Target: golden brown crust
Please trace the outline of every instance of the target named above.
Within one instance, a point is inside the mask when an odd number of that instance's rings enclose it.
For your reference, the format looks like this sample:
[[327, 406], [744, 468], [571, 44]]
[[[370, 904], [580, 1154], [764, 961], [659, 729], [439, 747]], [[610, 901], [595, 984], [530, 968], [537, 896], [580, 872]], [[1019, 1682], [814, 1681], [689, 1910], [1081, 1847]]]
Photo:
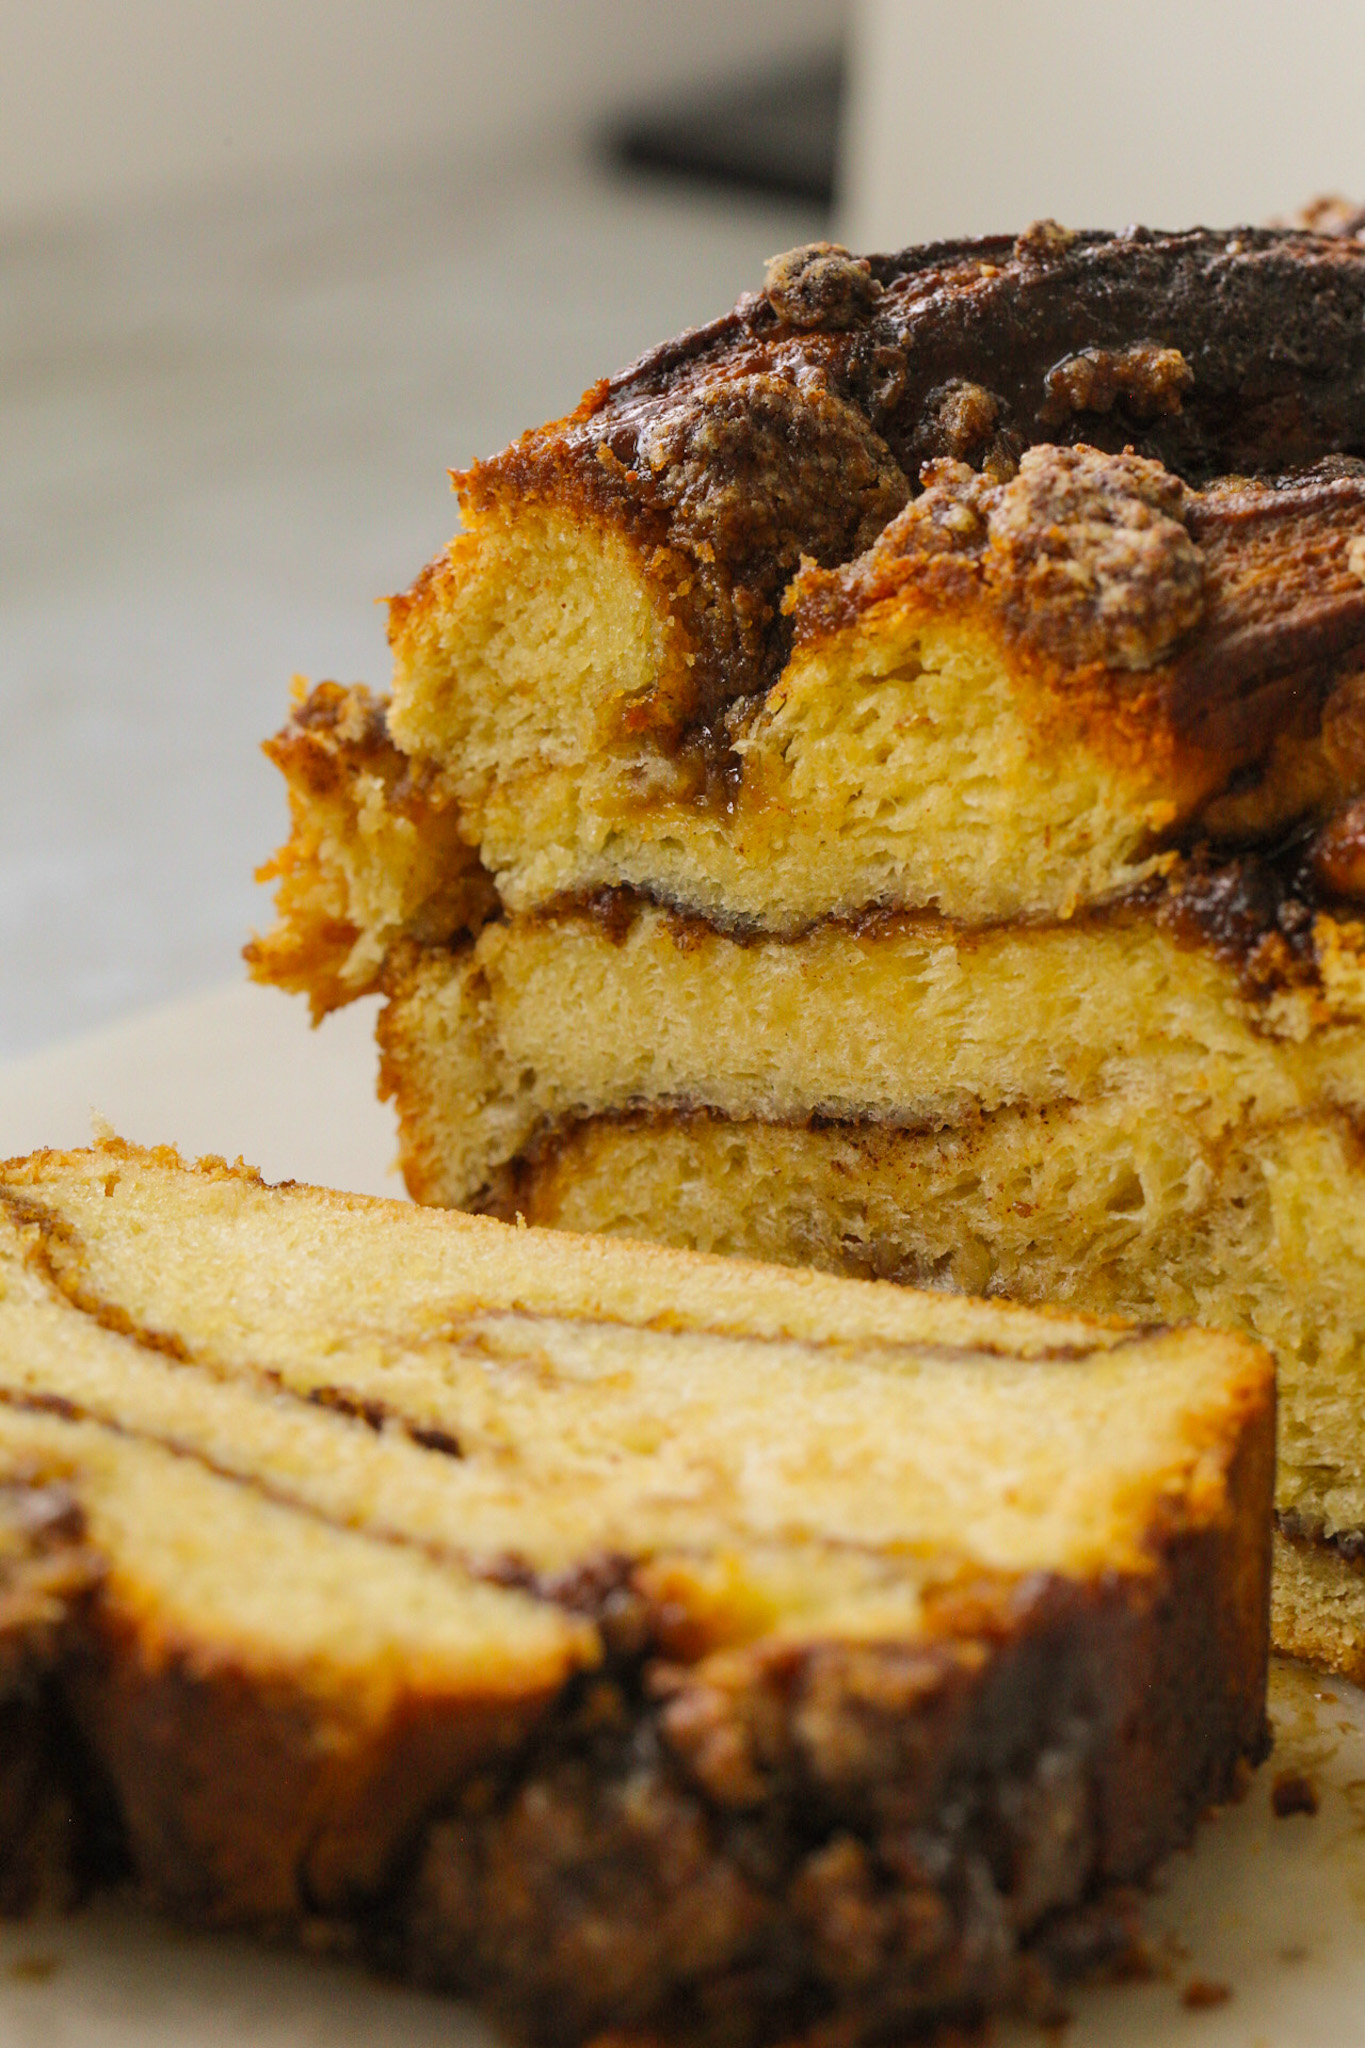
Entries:
[[[405, 1955], [419, 1979], [478, 1994], [517, 2029], [567, 2044], [609, 2026], [651, 2026], [684, 2038], [764, 2039], [834, 2022], [858, 2039], [1027, 2000], [1031, 1963], [1066, 1979], [1068, 1938], [1077, 1940], [1071, 1966], [1103, 1959], [1059, 1901], [1140, 1878], [1171, 1840], [1189, 1837], [1214, 1782], [1225, 1799], [1268, 1745], [1256, 1674], [1267, 1651], [1268, 1528], [1257, 1520], [1273, 1462], [1273, 1436], [1257, 1416], [1236, 1455], [1221, 1525], [1169, 1537], [1153, 1582], [1076, 1591], [1055, 1581], [969, 1592], [942, 1644], [910, 1655], [882, 1645], [737, 1657], [703, 1674], [656, 1667], [638, 1704], [621, 1688], [603, 1687], [573, 1720], [546, 1728], [524, 1774], [434, 1828], [416, 1876]], [[1229, 1703], [1227, 1660], [1246, 1671], [1239, 1706]], [[1217, 1582], [1228, 1591], [1211, 1611], [1206, 1590]]]
[[[460, 738], [439, 761], [440, 787], [471, 785], [472, 824], [516, 908], [529, 908], [545, 874], [596, 887], [612, 873], [721, 924], [797, 931], [825, 910], [940, 901], [955, 916], [1060, 915], [1128, 888], [1206, 834], [1224, 853], [1276, 839], [1303, 822], [1322, 828], [1358, 795], [1365, 776], [1361, 675], [1365, 646], [1365, 474], [1341, 461], [1271, 484], [1229, 478], [1196, 493], [1147, 459], [1080, 448], [1032, 448], [1008, 482], [992, 482], [958, 462], [930, 466], [928, 486], [855, 561], [830, 571], [807, 563], [784, 600], [795, 631], [794, 656], [769, 698], [734, 710], [665, 761], [656, 725], [685, 710], [688, 664], [675, 645], [650, 689], [607, 696], [592, 717], [574, 701], [504, 715], [488, 683], [448, 686], [478, 735], [478, 769], [464, 760]], [[416, 869], [404, 870], [399, 904], [365, 927], [364, 970], [372, 986], [381, 950], [396, 936], [445, 935], [457, 907], [441, 900], [432, 865], [424, 904]], [[976, 819], [944, 815], [934, 792], [969, 745], [986, 774], [1009, 784]], [[886, 732], [878, 745], [858, 726], [844, 782], [818, 766], [843, 715]], [[470, 534], [432, 590], [431, 604], [456, 603], [486, 538]], [[921, 811], [949, 845], [936, 864], [910, 829]], [[309, 903], [308, 851], [296, 831], [297, 888]], [[528, 694], [539, 670], [531, 642], [517, 650]], [[513, 763], [530, 717], [547, 731]], [[1010, 862], [1009, 818], [1032, 843]], [[470, 661], [498, 665], [471, 627]], [[325, 1002], [335, 998], [324, 964], [313, 971]], [[445, 686], [423, 669], [434, 705]], [[965, 849], [974, 829], [982, 841], [974, 864]], [[641, 577], [664, 573], [640, 556]]]
[[458, 810], [441, 790], [430, 768], [414, 763], [389, 739], [384, 706], [365, 689], [323, 682], [299, 699], [289, 725], [262, 746], [289, 786], [291, 838], [257, 872], [257, 881], [277, 881], [277, 925], [243, 949], [253, 979], [309, 995], [314, 1021], [377, 986], [387, 928], [420, 930], [436, 941], [466, 929], [477, 929], [496, 901], [492, 884], [462, 835]]
[[1185, 525], [1185, 487], [1160, 465], [1129, 455], [1102, 457], [1089, 449], [1039, 447], [1025, 452], [1015, 481], [1003, 488], [987, 522], [999, 564], [998, 585], [1012, 632], [1070, 669], [1098, 661], [1124, 672], [1156, 667], [1197, 624], [1204, 608], [1204, 565]]
[[201, 1642], [146, 1641], [115, 1613], [98, 1614], [66, 1642], [60, 1681], [65, 1710], [98, 1765], [104, 1792], [118, 1814], [120, 1836], [140, 1889], [160, 1908], [206, 1924], [245, 1925], [290, 1936], [308, 1930], [345, 1946], [357, 1938], [347, 1920], [391, 1891], [428, 1813], [479, 1769], [514, 1754], [549, 1703], [542, 1697], [460, 1702], [407, 1698], [377, 1738], [352, 1749], [332, 1738], [315, 1702], [285, 1682], [271, 1685], [227, 1654], [216, 1657]]
[[1064, 424], [1075, 414], [1109, 414], [1118, 404], [1141, 420], [1178, 414], [1196, 379], [1181, 350], [1138, 341], [1120, 349], [1088, 347], [1065, 358], [1046, 374], [1043, 416], [1049, 423]]
[[[134, 1877], [153, 1904], [200, 1923], [243, 1924], [333, 1947], [376, 1947], [416, 1980], [476, 1994], [539, 2040], [577, 2042], [602, 2026], [646, 2024], [689, 2037], [759, 2039], [834, 2015], [855, 2039], [929, 2016], [989, 2008], [1021, 1997], [1031, 1948], [1066, 1974], [1055, 1918], [1102, 1886], [1141, 1878], [1263, 1754], [1267, 1571], [1263, 1561], [1274, 1418], [1265, 1403], [1249, 1409], [1235, 1440], [1224, 1510], [1205, 1528], [1171, 1530], [1153, 1576], [1083, 1588], [1045, 1580], [960, 1594], [937, 1647], [798, 1650], [735, 1657], [703, 1675], [648, 1658], [623, 1660], [585, 1697], [567, 1694], [526, 1747], [529, 1724], [501, 1715], [481, 1732], [445, 1709], [393, 1727], [386, 1772], [357, 1787], [319, 1745], [314, 1709], [239, 1669], [201, 1670], [202, 1651], [166, 1659], [101, 1626], [67, 1629], [58, 1676], [62, 1706], [98, 1765], [87, 1825], [111, 1809]], [[579, 1905], [586, 1884], [594, 1897], [593, 1970], [587, 1970]], [[861, 1926], [856, 1972], [844, 1944], [851, 1915]]]
[[[971, 919], [1010, 893], [971, 879], [1007, 868], [999, 800], [975, 821], [979, 858], [957, 843], [945, 862], [906, 852], [957, 754], [974, 745], [1036, 851], [1016, 864], [1019, 912], [1055, 916], [1127, 888], [1204, 831], [1233, 849], [1330, 816], [1360, 790], [1362, 746], [1337, 747], [1365, 648], [1361, 537], [1365, 488], [1365, 252], [1343, 237], [1286, 232], [1078, 235], [1043, 221], [1019, 236], [862, 259], [824, 242], [774, 259], [763, 293], [589, 390], [578, 409], [457, 479], [469, 530], [392, 605], [397, 753], [372, 730], [281, 737], [274, 753], [290, 780], [295, 834], [266, 874], [280, 881], [281, 924], [248, 954], [259, 977], [309, 992], [317, 1013], [374, 986], [393, 938], [446, 939], [494, 907], [473, 846], [518, 911], [562, 889], [628, 882], [678, 904], [786, 929], [827, 908], [932, 903]], [[845, 697], [900, 736], [813, 804], [809, 787]], [[927, 716], [901, 716], [891, 697], [912, 697], [918, 626], [932, 624]], [[818, 901], [820, 856], [833, 849], [831, 901]]]
[[[854, 562], [834, 571], [806, 565], [786, 600], [796, 628], [795, 659], [770, 699], [695, 748], [695, 776], [674, 762], [666, 796], [647, 777], [651, 741], [638, 752], [639, 794], [627, 776], [598, 829], [625, 844], [672, 809], [685, 855], [677, 881], [711, 892], [706, 914], [722, 930], [767, 921], [743, 908], [724, 914], [724, 886], [710, 875], [698, 815], [761, 871], [766, 831], [810, 826], [809, 867], [817, 873], [826, 831], [844, 830], [836, 804], [817, 831], [809, 798], [786, 788], [782, 733], [825, 710], [788, 711], [793, 690], [820, 704], [814, 676], [821, 660], [866, 661], [872, 691], [881, 647], [913, 649], [920, 631], [955, 634], [1004, 675], [1020, 734], [1001, 739], [1002, 761], [1024, 776], [1018, 801], [1047, 820], [1046, 763], [1078, 774], [1071, 802], [1095, 801], [1085, 761], [1115, 778], [1100, 825], [1126, 835], [1125, 873], [1155, 877], [1207, 834], [1213, 865], [1303, 825], [1318, 829], [1316, 852], [1285, 848], [1295, 894], [1312, 909], [1365, 888], [1346, 855], [1347, 813], [1365, 781], [1365, 534], [1365, 475], [1342, 463], [1272, 485], [1231, 478], [1195, 493], [1151, 461], [1075, 448], [1035, 447], [1008, 483], [993, 483], [957, 462], [933, 464], [926, 488]], [[309, 989], [318, 1012], [379, 983], [384, 952], [400, 939], [443, 940], [487, 918], [497, 900], [433, 761], [419, 767], [395, 746], [373, 701], [323, 685], [272, 749], [290, 777], [296, 832], [270, 870], [282, 877], [280, 927], [248, 952], [258, 977]], [[886, 777], [883, 809], [912, 803], [929, 768], [901, 738], [904, 765], [871, 754], [869, 771]], [[867, 885], [884, 904], [887, 862], [900, 857], [873, 837], [866, 850]], [[1036, 905], [1025, 892], [1019, 915], [1069, 914], [1075, 901]], [[810, 909], [783, 912], [787, 937], [811, 927]], [[654, 697], [619, 714], [649, 725], [659, 707]], [[596, 800], [565, 787], [566, 817]], [[818, 919], [819, 886], [782, 882], [791, 896], [801, 886]], [[1088, 834], [1060, 813], [1084, 860]], [[861, 818], [871, 801], [845, 791], [842, 801]], [[654, 900], [679, 903], [676, 886], [659, 885]], [[650, 840], [637, 863], [648, 874]]]
[[28, 1467], [11, 1464], [0, 1484], [0, 1915], [72, 1905], [94, 1884], [122, 1873], [119, 1834], [55, 1684], [73, 1614], [88, 1614], [102, 1575], [102, 1562], [88, 1543], [79, 1498], [68, 1484]]

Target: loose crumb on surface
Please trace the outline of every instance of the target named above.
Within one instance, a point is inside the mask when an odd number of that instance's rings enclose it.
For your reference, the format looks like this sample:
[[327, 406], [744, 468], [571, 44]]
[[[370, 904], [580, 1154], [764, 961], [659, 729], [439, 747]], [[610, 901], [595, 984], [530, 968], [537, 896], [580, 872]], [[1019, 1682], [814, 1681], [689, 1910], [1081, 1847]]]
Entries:
[[60, 1968], [61, 1958], [55, 1955], [34, 1954], [17, 1957], [9, 1963], [8, 1972], [11, 1978], [21, 1982], [42, 1983], [49, 1981]]
[[1215, 2008], [1226, 2003], [1232, 1998], [1231, 1986], [1220, 1982], [1194, 1977], [1186, 1986], [1181, 1994], [1181, 2003], [1188, 2008], [1195, 2010]]
[[1283, 1818], [1298, 1814], [1310, 1816], [1317, 1814], [1319, 1804], [1317, 1792], [1311, 1780], [1301, 1772], [1284, 1771], [1274, 1779], [1271, 1795], [1271, 1804], [1276, 1817]]

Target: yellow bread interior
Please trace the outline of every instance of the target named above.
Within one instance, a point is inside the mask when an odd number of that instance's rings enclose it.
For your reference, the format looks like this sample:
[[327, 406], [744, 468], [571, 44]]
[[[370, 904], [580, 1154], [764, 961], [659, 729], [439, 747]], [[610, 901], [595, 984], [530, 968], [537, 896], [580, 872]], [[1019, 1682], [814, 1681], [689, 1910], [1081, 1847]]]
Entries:
[[387, 1085], [398, 1101], [405, 1171], [416, 1197], [462, 1207], [488, 1200], [502, 1169], [558, 1122], [653, 1107], [709, 1110], [744, 1119], [868, 1118], [909, 1125], [950, 1120], [1003, 1106], [1133, 1090], [1191, 1118], [1209, 1139], [1248, 1116], [1263, 1122], [1330, 1105], [1354, 1112], [1365, 1102], [1365, 1058], [1359, 928], [1318, 919], [1316, 981], [1258, 997], [1210, 947], [1185, 944], [1151, 911], [1071, 925], [964, 932], [933, 920], [899, 919], [861, 931], [827, 923], [798, 943], [734, 940], [644, 905], [617, 925], [572, 914], [488, 924], [470, 948], [411, 950], [393, 962], [381, 1032]]
[[[791, 2009], [834, 2015], [849, 2041], [884, 2039], [890, 2019], [1004, 2003], [1041, 1968], [1057, 1917], [1150, 1870], [1263, 1753], [1274, 1378], [1269, 1356], [1245, 1339], [1009, 1309], [348, 1197], [107, 1140], [87, 1152], [39, 1154], [0, 1166], [0, 1878], [17, 1898], [64, 1824], [94, 1867], [187, 1917], [354, 1947], [423, 1982], [473, 1993], [550, 2048], [635, 2022], [693, 2044], [781, 2040]], [[850, 1987], [833, 1937], [874, 1876], [911, 1940], [893, 1939]], [[756, 1973], [788, 1970], [754, 2006]]]
[[1130, 891], [1158, 870], [1181, 827], [1244, 844], [1332, 812], [1361, 786], [1359, 643], [1365, 604], [1350, 548], [1360, 520], [1356, 486], [1345, 478], [1279, 491], [1231, 477], [1192, 495], [1158, 463], [1044, 445], [1023, 454], [1017, 475], [999, 486], [950, 461], [925, 470], [925, 488], [857, 558], [831, 569], [806, 561], [781, 600], [792, 623], [775, 677], [723, 673], [689, 636], [695, 565], [638, 524], [616, 523], [581, 488], [483, 479], [464, 499], [469, 528], [393, 607], [392, 739], [454, 798], [507, 907], [521, 913], [559, 896], [624, 885], [714, 920], [786, 933], [870, 906], [928, 907], [965, 922], [1060, 916]]
[[987, 622], [941, 616], [901, 599], [847, 630], [801, 646], [757, 713], [734, 735], [743, 777], [724, 803], [707, 801], [705, 776], [693, 752], [671, 753], [649, 737], [690, 654], [682, 626], [669, 614], [669, 573], [589, 512], [538, 504], [507, 517], [485, 512], [396, 611], [391, 734], [411, 756], [437, 765], [507, 906], [524, 911], [560, 893], [630, 884], [702, 913], [787, 930], [874, 902], [929, 904], [965, 920], [1058, 913], [1126, 889], [1152, 871], [1151, 839], [1175, 819], [1169, 761], [1110, 761], [1074, 733], [1064, 748], [1053, 743], [1057, 711], [1005, 655]]
[[453, 1560], [439, 1565], [419, 1548], [367, 1540], [367, 1482], [347, 1465], [355, 1440], [326, 1410], [283, 1405], [267, 1377], [244, 1370], [241, 1388], [194, 1370], [115, 1326], [122, 1320], [111, 1301], [96, 1315], [73, 1306], [33, 1259], [34, 1227], [5, 1215], [0, 1233], [0, 1434], [6, 1465], [76, 1480], [93, 1543], [114, 1561], [109, 1592], [123, 1618], [165, 1656], [198, 1638], [215, 1645], [215, 1656], [263, 1673], [287, 1666], [350, 1721], [383, 1720], [401, 1688], [511, 1696], [552, 1689], [595, 1654], [589, 1631], [520, 1593], [481, 1584]]
[[473, 850], [463, 841], [459, 809], [417, 775], [387, 737], [382, 710], [366, 689], [322, 685], [305, 699], [296, 688], [296, 720], [265, 749], [287, 779], [292, 830], [289, 839], [257, 873], [258, 881], [276, 881], [277, 925], [245, 949], [253, 978], [308, 996], [315, 1019], [374, 988], [390, 945], [407, 935], [435, 942], [463, 929], [476, 929], [491, 902], [491, 888]]
[[407, 1174], [419, 1199], [523, 1212], [534, 1223], [663, 1240], [720, 1252], [1143, 1319], [1191, 1319], [1248, 1330], [1277, 1354], [1283, 1384], [1278, 1508], [1327, 1541], [1365, 1529], [1365, 1185], [1356, 1130], [1362, 1085], [1358, 938], [1320, 918], [1317, 980], [1259, 998], [1207, 947], [1185, 945], [1155, 916], [970, 934], [907, 919], [864, 934], [829, 925], [800, 943], [734, 942], [643, 908], [622, 932], [584, 915], [490, 925], [473, 948], [409, 956], [381, 1023], [386, 1078], [399, 1103]]
[[1192, 1319], [1254, 1332], [1276, 1354], [1280, 1374], [1279, 1507], [1328, 1537], [1365, 1528], [1365, 1174], [1352, 1124], [1330, 1113], [1234, 1127], [1211, 1138], [1165, 1112], [1160, 1098], [1103, 1097], [1085, 1103], [1003, 1111], [938, 1131], [842, 1126], [814, 1129], [698, 1117], [589, 1122], [572, 1128], [520, 1173], [515, 1200], [538, 1223], [664, 1238], [742, 1256], [812, 1263], [829, 1272], [860, 1273], [1137, 1318]]
[[1290, 1540], [1277, 1532], [1273, 1545], [1272, 1632], [1279, 1651], [1346, 1676], [1358, 1684], [1365, 1680], [1365, 1576], [1334, 1552], [1319, 1545]]
[[[96, 1528], [127, 1580], [122, 1597], [183, 1637], [205, 1622], [262, 1661], [401, 1669], [475, 1689], [535, 1681], [593, 1654], [582, 1623], [491, 1579], [511, 1555], [548, 1574], [609, 1553], [647, 1559], [727, 1630], [913, 1628], [924, 1582], [986, 1571], [1140, 1569], [1158, 1501], [1213, 1502], [1227, 1406], [1264, 1395], [1264, 1356], [1238, 1340], [1174, 1332], [1139, 1338], [1117, 1328], [742, 1266], [262, 1184], [246, 1173], [108, 1146], [84, 1155], [42, 1156], [4, 1168], [0, 1196], [9, 1209], [0, 1322], [0, 1423], [20, 1446], [34, 1433], [90, 1484]], [[274, 1522], [303, 1531], [300, 1580], [267, 1568]], [[261, 1572], [244, 1573], [232, 1536], [262, 1501]], [[138, 1503], [144, 1486], [168, 1503], [161, 1529]], [[221, 1493], [239, 1512], [215, 1521], [207, 1503]]]
[[396, 941], [441, 942], [500, 907], [518, 914], [610, 889], [632, 890], [729, 930], [799, 935], [821, 920], [879, 909], [929, 910], [966, 925], [1068, 918], [1169, 877], [1198, 840], [1226, 851], [1274, 845], [1298, 825], [1318, 899], [1354, 901], [1365, 887], [1350, 804], [1365, 783], [1365, 593], [1354, 552], [1363, 494], [1353, 474], [1308, 476], [1282, 488], [1229, 477], [1193, 494], [1158, 463], [1089, 449], [1035, 446], [1003, 484], [952, 461], [929, 466], [923, 491], [842, 567], [806, 560], [767, 609], [665, 540], [647, 515], [608, 514], [585, 485], [484, 474], [464, 491], [469, 528], [392, 608], [393, 695], [386, 714], [364, 693], [321, 684], [268, 749], [289, 780], [294, 833], [276, 861], [281, 925], [250, 954], [260, 977], [308, 989], [319, 1011], [375, 984]]

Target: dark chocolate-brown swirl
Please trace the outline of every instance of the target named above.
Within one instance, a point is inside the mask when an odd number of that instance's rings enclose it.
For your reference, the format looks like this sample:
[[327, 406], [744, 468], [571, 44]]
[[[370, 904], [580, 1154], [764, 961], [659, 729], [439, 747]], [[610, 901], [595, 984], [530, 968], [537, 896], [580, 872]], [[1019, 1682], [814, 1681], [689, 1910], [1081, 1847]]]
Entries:
[[746, 295], [730, 313], [655, 350], [592, 390], [569, 420], [531, 434], [460, 480], [473, 506], [527, 494], [587, 502], [674, 566], [675, 608], [692, 645], [690, 701], [672, 715], [694, 729], [717, 721], [730, 703], [770, 687], [790, 649], [780, 599], [804, 555], [828, 569], [852, 558], [917, 488], [925, 461], [951, 455], [1003, 481], [1024, 447], [1047, 442], [1137, 451], [1196, 487], [1228, 473], [1267, 477], [1335, 455], [1365, 454], [1365, 247], [1347, 239], [1286, 230], [1080, 233], [1041, 223], [1021, 236], [941, 244], [858, 260], [827, 244], [773, 261], [767, 290]]

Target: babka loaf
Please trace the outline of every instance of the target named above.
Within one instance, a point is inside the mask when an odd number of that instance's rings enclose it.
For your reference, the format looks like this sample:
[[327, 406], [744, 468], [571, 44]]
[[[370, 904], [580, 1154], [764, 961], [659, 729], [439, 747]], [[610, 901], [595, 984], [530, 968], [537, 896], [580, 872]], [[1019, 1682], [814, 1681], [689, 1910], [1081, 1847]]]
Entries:
[[421, 1980], [477, 1994], [524, 2033], [559, 2044], [619, 2026], [742, 2044], [830, 2023], [849, 2042], [1041, 1996], [1049, 1979], [1122, 1937], [1120, 1887], [1142, 1877], [1263, 1752], [1274, 1416], [1271, 1361], [1246, 1339], [1052, 1316], [337, 1195], [112, 1141], [0, 1165], [0, 1711], [10, 1732], [0, 1790], [0, 1861], [8, 1902], [21, 1901], [61, 1839], [91, 1873], [129, 1872], [149, 1898], [191, 1919], [358, 1947]]
[[420, 1200], [1108, 1312], [1235, 1323], [1271, 1343], [1283, 1369], [1280, 1643], [1365, 1678], [1365, 1292], [1357, 1281], [1365, 1192], [1357, 1135], [1365, 1094], [1365, 244], [1297, 230], [1075, 236], [1044, 222], [1021, 236], [857, 260], [825, 244], [774, 260], [763, 292], [589, 393], [578, 411], [458, 478], [466, 530], [393, 608], [393, 700], [323, 684], [271, 748], [289, 781], [295, 833], [279, 857], [281, 925], [251, 949], [254, 971], [327, 1007], [381, 987], [383, 1086], [397, 1102], [407, 1183]]

